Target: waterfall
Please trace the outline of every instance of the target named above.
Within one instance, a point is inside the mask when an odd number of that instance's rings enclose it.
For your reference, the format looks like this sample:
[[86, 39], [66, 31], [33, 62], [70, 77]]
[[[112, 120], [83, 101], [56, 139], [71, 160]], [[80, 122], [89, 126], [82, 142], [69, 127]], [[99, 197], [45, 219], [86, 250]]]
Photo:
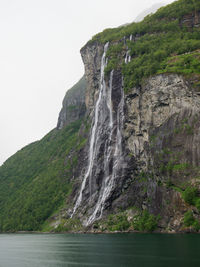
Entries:
[[127, 51], [125, 57], [125, 64], [129, 63], [128, 62], [129, 55], [129, 51]]
[[[131, 58], [130, 51], [129, 49], [126, 53], [125, 58], [125, 64], [126, 64], [131, 61]], [[130, 41], [134, 40], [133, 39], [133, 35], [131, 34], [129, 38]], [[128, 50], [128, 45], [127, 48]]]
[[131, 57], [129, 49], [126, 53], [125, 58], [125, 64], [126, 64], [131, 61]]
[[83, 179], [78, 197], [75, 204], [71, 217], [73, 216], [83, 201], [83, 196], [86, 191], [86, 185], [89, 185], [90, 199], [87, 204], [90, 208], [89, 214], [91, 214], [84, 224], [89, 225], [96, 220], [101, 218], [105, 208], [106, 202], [111, 195], [115, 187], [117, 178], [123, 173], [122, 168], [123, 163], [122, 150], [122, 134], [124, 115], [124, 100], [123, 85], [119, 82], [117, 87], [113, 88], [113, 78], [115, 73], [114, 70], [111, 71], [108, 85], [107, 86], [104, 77], [104, 70], [107, 64], [106, 55], [109, 43], [104, 46], [104, 51], [101, 62], [101, 74], [99, 90], [99, 95], [95, 105], [93, 124], [90, 135], [90, 140], [88, 158], [88, 164]]
[[96, 146], [98, 135], [98, 130], [99, 130], [97, 126], [99, 120], [99, 116], [100, 106], [102, 101], [103, 95], [105, 98], [105, 86], [106, 88], [104, 77], [104, 70], [107, 63], [106, 60], [106, 54], [108, 47], [109, 43], [106, 43], [104, 47], [104, 52], [102, 56], [101, 63], [101, 70], [100, 89], [98, 99], [95, 106], [94, 121], [92, 129], [90, 142], [89, 153], [89, 160], [87, 170], [85, 174], [82, 182], [80, 191], [71, 216], [72, 218], [77, 209], [80, 205], [82, 201], [83, 190], [85, 189], [86, 184], [88, 177], [89, 179], [89, 184], [91, 184], [91, 174], [94, 161]]
[[[122, 143], [122, 133], [124, 121], [124, 95], [123, 86], [121, 86], [121, 99], [117, 109], [117, 113], [116, 126], [117, 127], [114, 148], [114, 154], [111, 153], [112, 147], [113, 146], [109, 145], [106, 151], [107, 153], [106, 157], [104, 154], [104, 159], [106, 159], [107, 167], [112, 159], [113, 159], [113, 164], [112, 171], [110, 175], [108, 175], [108, 172], [105, 172], [106, 176], [105, 177], [104, 184], [101, 189], [97, 203], [95, 209], [93, 213], [89, 218], [86, 224], [87, 225], [89, 225], [96, 220], [101, 218], [104, 208], [105, 203], [115, 186], [116, 179], [119, 174], [119, 173], [123, 172], [123, 168]], [[113, 128], [110, 135], [110, 139], [113, 133]]]
[[[128, 61], [129, 63], [131, 61], [131, 57], [130, 52], [129, 50]], [[131, 42], [133, 38], [133, 35], [131, 34], [129, 39], [130, 39]]]

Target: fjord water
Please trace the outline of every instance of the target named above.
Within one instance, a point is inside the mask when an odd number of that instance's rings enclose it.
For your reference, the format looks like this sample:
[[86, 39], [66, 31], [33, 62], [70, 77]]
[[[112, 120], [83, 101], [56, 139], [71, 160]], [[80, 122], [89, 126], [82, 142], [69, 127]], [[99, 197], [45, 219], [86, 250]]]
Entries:
[[0, 234], [0, 267], [66, 267], [74, 266], [83, 267], [91, 266], [130, 267], [176, 267], [192, 267], [200, 266], [200, 235], [186, 234], [176, 234], [172, 235], [164, 234], [102, 234], [98, 235], [92, 234]]

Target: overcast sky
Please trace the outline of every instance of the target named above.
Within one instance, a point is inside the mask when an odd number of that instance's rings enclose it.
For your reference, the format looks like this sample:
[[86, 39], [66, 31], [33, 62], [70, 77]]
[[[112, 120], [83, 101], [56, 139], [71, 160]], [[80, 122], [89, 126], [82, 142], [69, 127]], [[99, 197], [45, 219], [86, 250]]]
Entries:
[[[1, 127], [0, 136], [0, 165], [11, 155], [24, 146], [43, 137], [47, 133], [56, 126], [58, 116], [66, 90], [79, 80], [83, 74], [84, 70], [79, 51], [82, 46], [94, 35], [106, 28], [115, 27], [133, 21], [140, 12], [156, 3], [161, 2], [157, 0], [42, 0], [0, 0], [0, 123]], [[165, 0], [166, 4], [174, 1], [172, 0]]]

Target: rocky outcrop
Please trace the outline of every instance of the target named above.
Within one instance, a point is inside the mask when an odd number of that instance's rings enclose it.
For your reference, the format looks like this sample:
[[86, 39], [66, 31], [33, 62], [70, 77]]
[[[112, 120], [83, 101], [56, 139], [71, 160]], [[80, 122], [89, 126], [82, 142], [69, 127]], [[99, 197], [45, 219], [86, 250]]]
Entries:
[[68, 90], [64, 98], [61, 111], [60, 112], [57, 125], [57, 129], [61, 129], [65, 126], [75, 121], [84, 117], [86, 111], [85, 100], [86, 81], [84, 75], [79, 81], [78, 83], [74, 85], [71, 89]]
[[85, 69], [85, 75], [87, 82], [87, 86], [85, 96], [85, 102], [87, 109], [89, 113], [93, 110], [94, 110], [94, 106], [98, 96], [100, 80], [101, 66], [101, 59], [103, 52], [103, 45], [101, 45], [97, 43], [95, 43], [88, 45], [84, 46], [81, 50], [81, 54]]
[[[185, 122], [189, 130], [191, 126], [191, 135], [186, 136], [186, 132], [183, 128], [181, 134], [185, 133], [183, 140], [179, 140], [179, 146], [183, 147], [185, 143], [184, 139], [188, 138], [188, 146], [186, 150], [189, 152], [193, 147], [196, 147], [196, 151], [191, 154], [190, 163], [195, 165], [199, 162], [198, 139], [198, 130], [194, 131], [194, 127], [198, 127], [197, 118], [193, 123], [193, 118], [197, 117], [198, 119], [200, 108], [200, 97], [198, 92], [197, 94], [181, 76], [174, 74], [165, 74], [161, 75], [158, 75], [148, 79], [143, 87], [139, 89], [135, 87], [132, 91], [126, 98], [126, 106], [127, 110], [126, 117], [127, 119], [125, 129], [125, 136], [127, 141], [127, 145], [134, 157], [139, 158], [143, 165], [144, 169], [148, 169], [149, 164], [153, 166], [153, 162], [149, 162], [149, 151], [146, 146], [148, 143], [148, 147], [152, 143], [151, 147], [153, 147], [154, 152], [159, 149], [162, 150], [164, 139], [170, 135], [175, 134], [175, 129], [178, 129], [179, 125], [184, 122]], [[158, 132], [164, 132], [160, 136]], [[174, 135], [173, 139], [177, 137]]]
[[185, 15], [182, 19], [180, 23], [183, 26], [185, 26], [192, 29], [194, 27], [198, 28], [199, 26], [200, 28], [200, 12], [196, 11], [196, 12], [189, 14]]
[[[132, 77], [132, 64], [137, 55], [131, 53], [128, 45], [141, 39], [143, 32], [131, 34], [127, 35], [125, 30], [125, 35], [106, 43], [99, 37], [89, 42], [81, 49], [81, 53], [85, 68], [85, 77], [87, 84], [85, 95], [86, 117], [83, 123], [87, 121], [91, 126], [86, 135], [87, 142], [80, 152], [79, 157], [80, 162], [71, 195], [68, 200], [68, 208], [62, 214], [63, 218], [79, 219], [83, 227], [92, 227], [96, 221], [102, 221], [107, 218], [107, 214], [118, 213], [123, 210], [128, 214], [128, 210], [132, 207], [132, 214], [136, 215], [138, 210], [142, 213], [147, 210], [151, 214], [160, 215], [159, 226], [161, 230], [178, 231], [183, 228], [183, 217], [188, 210], [192, 211], [198, 224], [200, 217], [199, 207], [184, 200], [183, 193], [186, 188], [192, 186], [199, 195], [200, 187], [200, 128], [200, 94], [198, 90], [198, 81], [195, 80], [198, 75], [183, 75], [168, 73], [155, 75], [146, 79], [141, 75], [139, 83], [130, 83], [126, 89], [127, 75]], [[190, 30], [199, 27], [200, 19], [199, 12], [194, 12], [179, 18], [179, 27], [186, 27]], [[67, 116], [61, 114], [61, 123]], [[132, 79], [138, 79], [134, 75]], [[138, 84], [135, 88], [132, 84]]]
[[[180, 193], [173, 189], [175, 187], [184, 189], [185, 183], [191, 180], [199, 174], [200, 160], [200, 126], [199, 122], [200, 106], [200, 96], [181, 75], [173, 74], [165, 74], [157, 75], [147, 79], [143, 86], [133, 88], [124, 96], [120, 93], [123, 86], [123, 78], [120, 70], [111, 72], [110, 77], [102, 80], [102, 62], [103, 46], [94, 44], [85, 47], [81, 52], [85, 66], [85, 73], [88, 86], [86, 90], [86, 104], [88, 112], [93, 122], [88, 143], [85, 149], [85, 166], [78, 180], [79, 185], [73, 193], [74, 211], [69, 211], [72, 217], [77, 216], [85, 226], [91, 224], [95, 221], [105, 217], [110, 213], [116, 212], [120, 209], [126, 209], [130, 206], [134, 206], [141, 210], [147, 210], [155, 215], [161, 214], [160, 228], [178, 230], [181, 226], [184, 212], [188, 211], [187, 206], [183, 200]], [[123, 98], [124, 103], [120, 113], [120, 103]], [[100, 94], [105, 95], [105, 99], [101, 98]], [[120, 163], [115, 159], [120, 158]]]
[[[112, 204], [119, 208], [120, 203], [125, 203], [124, 208], [131, 204], [139, 207], [143, 209], [147, 209], [155, 214], [161, 214], [162, 218], [162, 227], [173, 229], [180, 227], [184, 212], [188, 211], [186, 205], [181, 197], [181, 193], [172, 189], [175, 187], [183, 189], [191, 183], [192, 179], [199, 176], [200, 166], [200, 126], [199, 122], [200, 116], [200, 97], [181, 76], [174, 74], [162, 74], [147, 79], [145, 85], [140, 88], [134, 88], [130, 94], [126, 96], [126, 118], [124, 131], [125, 143], [135, 169], [132, 173], [130, 181], [124, 194], [120, 196], [119, 200], [116, 199]], [[179, 225], [177, 221], [179, 217]]]

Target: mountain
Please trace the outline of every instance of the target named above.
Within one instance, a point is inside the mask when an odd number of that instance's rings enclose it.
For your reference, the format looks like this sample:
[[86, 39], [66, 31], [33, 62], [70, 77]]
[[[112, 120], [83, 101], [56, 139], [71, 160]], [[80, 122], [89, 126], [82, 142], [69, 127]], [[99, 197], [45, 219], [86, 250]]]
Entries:
[[66, 94], [59, 117], [57, 127], [41, 140], [26, 147], [7, 160], [0, 170], [0, 231], [34, 230], [51, 231], [122, 231], [127, 230], [175, 232], [200, 230], [200, 126], [199, 122], [200, 102], [200, 1], [180, 0], [160, 9], [154, 14], [148, 16], [141, 22], [106, 30], [94, 36], [80, 51], [85, 67], [85, 76]]
[[[79, 156], [78, 154], [86, 142], [86, 138], [84, 137], [87, 125], [81, 126], [84, 120], [83, 118], [85, 110], [81, 95], [84, 95], [85, 85], [84, 77], [73, 87], [67, 91], [67, 100], [64, 99], [63, 106], [58, 122], [58, 127], [54, 129], [41, 140], [33, 143], [25, 147], [7, 160], [0, 169], [0, 231], [41, 230], [43, 224], [48, 217], [62, 206], [72, 189], [73, 182], [71, 178], [77, 174], [76, 167], [78, 163]], [[71, 115], [72, 109], [74, 113], [73, 116], [68, 118]], [[81, 136], [79, 133], [81, 128]], [[72, 101], [72, 96], [75, 99]], [[82, 114], [79, 113], [82, 109]], [[72, 117], [75, 120], [72, 122]]]
[[143, 20], [147, 15], [155, 13], [158, 9], [167, 4], [164, 2], [160, 2], [158, 3], [157, 3], [151, 6], [150, 8], [146, 9], [139, 14], [134, 20], [134, 22], [139, 22]]
[[80, 119], [85, 116], [86, 108], [85, 103], [85, 99], [86, 81], [84, 76], [69, 90], [68, 90], [64, 98], [63, 102], [63, 106], [60, 112], [57, 125], [57, 129], [61, 129], [72, 122]]

